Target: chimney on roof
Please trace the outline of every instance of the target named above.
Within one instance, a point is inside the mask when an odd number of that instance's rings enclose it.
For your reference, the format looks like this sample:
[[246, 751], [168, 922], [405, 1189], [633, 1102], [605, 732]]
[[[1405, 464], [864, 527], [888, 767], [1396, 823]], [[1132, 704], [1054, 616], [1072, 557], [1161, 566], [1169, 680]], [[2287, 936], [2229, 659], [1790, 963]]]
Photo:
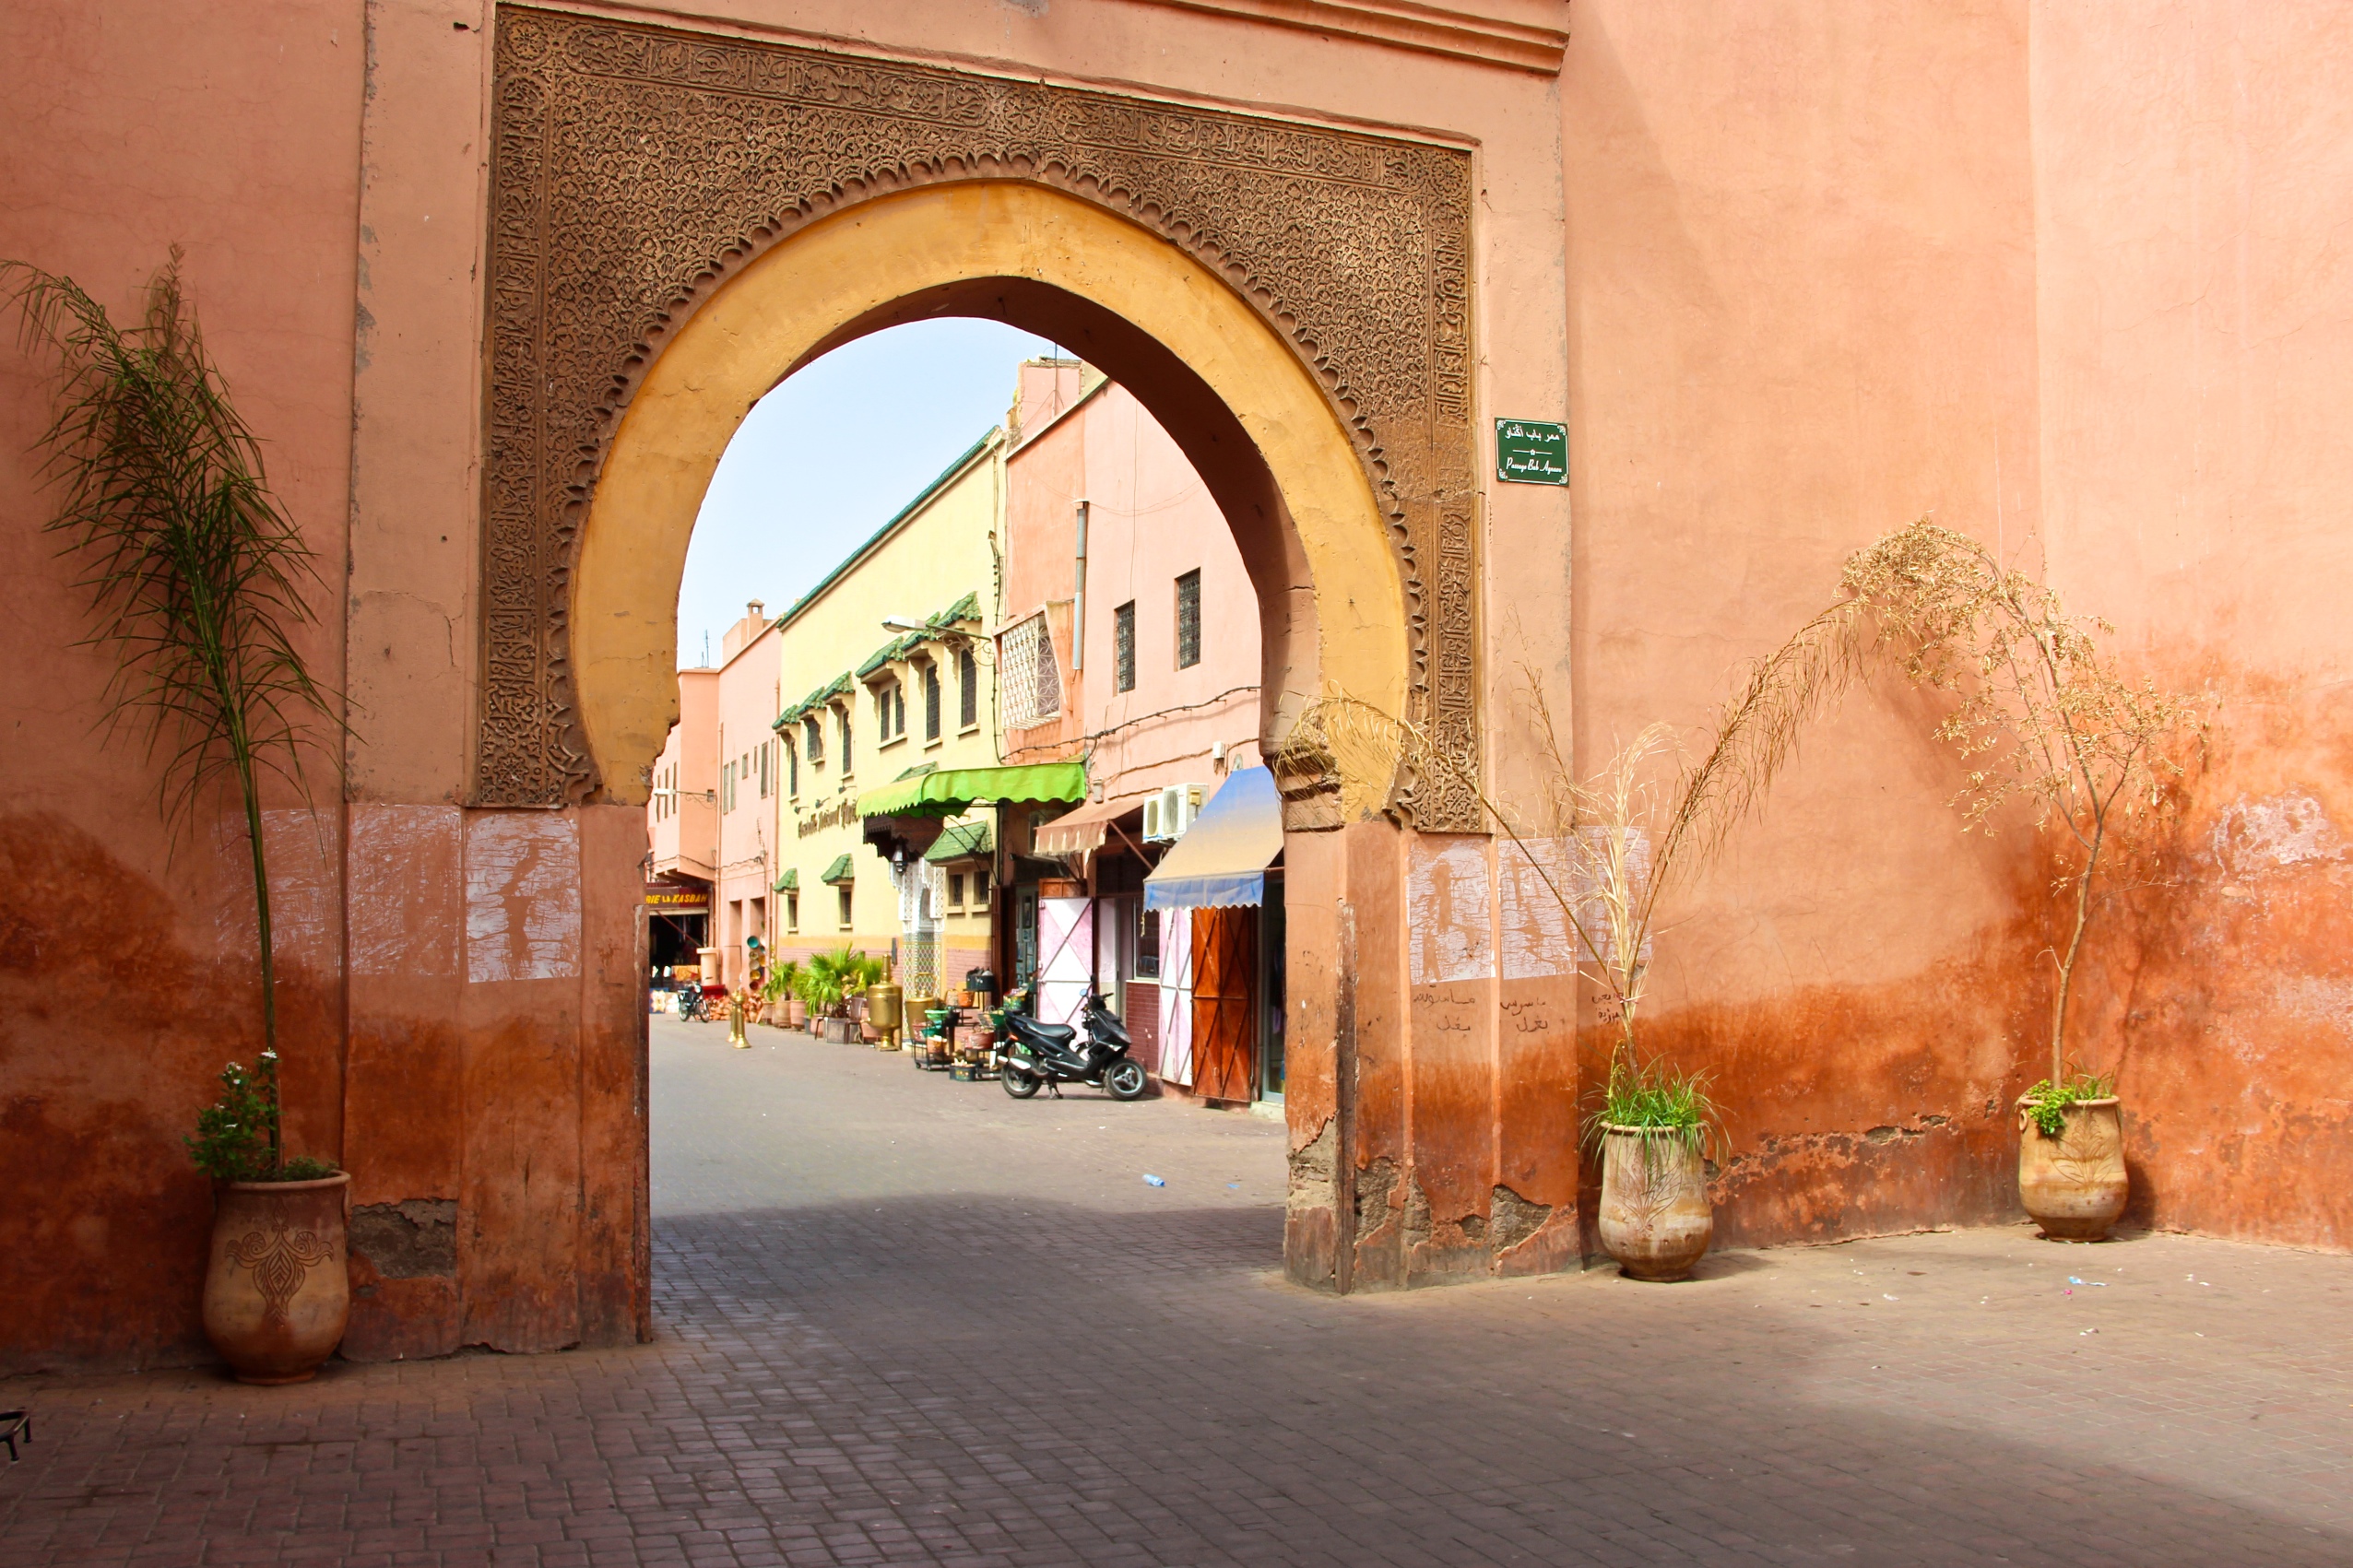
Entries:
[[755, 599], [748, 602], [747, 612], [749, 619], [762, 619], [763, 615], [763, 601]]

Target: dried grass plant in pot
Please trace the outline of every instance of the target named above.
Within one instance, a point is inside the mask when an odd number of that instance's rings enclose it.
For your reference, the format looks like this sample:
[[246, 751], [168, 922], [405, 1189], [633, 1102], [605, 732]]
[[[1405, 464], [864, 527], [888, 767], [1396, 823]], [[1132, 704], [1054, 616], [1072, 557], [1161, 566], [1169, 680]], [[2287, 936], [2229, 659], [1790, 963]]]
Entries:
[[1704, 1254], [1713, 1232], [1703, 1149], [1717, 1122], [1699, 1079], [1641, 1053], [1638, 1024], [1662, 902], [1719, 853], [1739, 823], [1760, 809], [1772, 780], [1795, 753], [1800, 733], [1854, 674], [1861, 606], [1849, 599], [1818, 613], [1773, 653], [1751, 665], [1735, 694], [1719, 709], [1703, 749], [1686, 752], [1668, 725], [1649, 725], [1590, 775], [1579, 777], [1569, 765], [1536, 671], [1523, 667], [1529, 711], [1547, 784], [1546, 797], [1527, 810], [1506, 809], [1490, 796], [1472, 759], [1449, 753], [1429, 728], [1341, 693], [1310, 704], [1273, 760], [1277, 777], [1336, 780], [1344, 817], [1388, 808], [1399, 780], [1444, 774], [1465, 788], [1535, 872], [1560, 912], [1567, 960], [1592, 992], [1598, 1021], [1614, 1030], [1611, 1072], [1585, 1130], [1603, 1168], [1600, 1232], [1604, 1247], [1635, 1279], [1680, 1279]]
[[1849, 595], [1874, 614], [1881, 639], [1911, 680], [1952, 700], [1934, 735], [1954, 746], [1968, 771], [1955, 799], [1966, 831], [1997, 831], [2007, 808], [2022, 808], [2058, 851], [2051, 891], [2060, 903], [2060, 934], [2048, 949], [2055, 981], [2047, 1032], [2048, 1075], [2018, 1098], [2020, 1202], [2052, 1240], [2094, 1241], [2107, 1235], [2129, 1197], [2122, 1119], [2112, 1077], [2069, 1071], [2070, 1022], [2079, 961], [2116, 862], [2147, 847], [2153, 829], [2182, 808], [2182, 754], [2204, 736], [2205, 701], [2129, 679], [2098, 644], [2113, 628], [2093, 618], [2068, 615], [2052, 589], [2003, 564], [1979, 541], [1923, 520], [1890, 534], [1850, 559], [1843, 579]]
[[80, 568], [94, 622], [88, 641], [114, 655], [107, 719], [142, 719], [167, 826], [185, 831], [219, 785], [230, 785], [240, 812], [254, 902], [255, 992], [262, 1045], [254, 1070], [232, 1062], [221, 1075], [222, 1098], [199, 1113], [190, 1155], [216, 1185], [216, 1208], [202, 1314], [207, 1334], [241, 1379], [266, 1384], [304, 1380], [338, 1345], [349, 1309], [344, 1208], [348, 1178], [325, 1161], [287, 1156], [281, 1137], [276, 974], [262, 801], [266, 773], [307, 796], [302, 759], [313, 749], [331, 760], [344, 728], [334, 697], [309, 673], [297, 636], [314, 619], [305, 595], [325, 591], [300, 533], [266, 484], [258, 441], [236, 412], [181, 289], [177, 252], [148, 286], [142, 321], [125, 329], [72, 280], [18, 262], [0, 262], [0, 293], [19, 311], [23, 346], [57, 362], [53, 419], [39, 441], [59, 506], [47, 526]]

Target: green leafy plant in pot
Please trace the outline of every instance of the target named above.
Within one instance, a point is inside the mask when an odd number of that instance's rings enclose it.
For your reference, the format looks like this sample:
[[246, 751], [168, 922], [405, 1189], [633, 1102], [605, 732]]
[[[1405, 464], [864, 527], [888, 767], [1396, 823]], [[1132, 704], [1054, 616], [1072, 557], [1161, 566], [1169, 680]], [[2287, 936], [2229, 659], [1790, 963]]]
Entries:
[[1630, 1278], [1667, 1281], [1686, 1277], [1713, 1239], [1705, 1157], [1720, 1124], [1702, 1077], [1642, 1053], [1638, 1030], [1661, 902], [1713, 858], [1739, 823], [1760, 808], [1772, 780], [1794, 754], [1801, 730], [1854, 674], [1857, 607], [1842, 602], [1812, 618], [1780, 647], [1748, 668], [1739, 690], [1719, 709], [1704, 751], [1685, 754], [1668, 725], [1647, 726], [1592, 775], [1579, 779], [1568, 764], [1536, 671], [1524, 671], [1529, 707], [1549, 796], [1531, 814], [1504, 808], [1489, 796], [1471, 758], [1450, 752], [1432, 729], [1342, 694], [1310, 705], [1274, 760], [1277, 775], [1336, 777], [1344, 816], [1381, 808], [1399, 777], [1445, 775], [1474, 796], [1560, 908], [1575, 968], [1593, 989], [1599, 1020], [1615, 1030], [1607, 1078], [1581, 1131], [1602, 1168], [1597, 1227], [1602, 1245]]
[[1966, 831], [1998, 831], [2006, 807], [2022, 806], [2060, 849], [2051, 891], [2060, 902], [2060, 934], [2048, 950], [2055, 981], [2047, 1028], [2048, 1074], [2018, 1098], [2020, 1199], [2049, 1237], [2072, 1241], [2100, 1240], [2122, 1213], [2130, 1191], [2114, 1075], [2070, 1069], [2071, 1017], [2079, 962], [2115, 859], [2143, 841], [2157, 819], [2177, 809], [2182, 751], [2203, 731], [2202, 701], [2128, 679], [2097, 642], [2114, 629], [2098, 619], [2067, 615], [2057, 593], [2028, 575], [2006, 568], [1980, 542], [1924, 520], [1888, 535], [1850, 559], [1843, 578], [1848, 594], [1875, 616], [1883, 645], [1896, 654], [1908, 678], [1952, 699], [1934, 736], [1953, 746], [1968, 770], [1954, 799]]
[[[798, 960], [785, 960], [772, 965], [765, 979], [764, 998], [780, 1012], [772, 1021], [780, 1022], [789, 1027], [797, 1027], [806, 1021], [806, 1004], [801, 1001], [799, 995], [803, 967]], [[801, 1014], [797, 1018], [792, 1015], [797, 1008]]]
[[344, 1205], [348, 1178], [326, 1161], [286, 1154], [282, 1138], [276, 973], [262, 800], [265, 773], [302, 787], [302, 754], [319, 730], [342, 732], [332, 696], [312, 675], [295, 641], [313, 617], [304, 594], [323, 590], [309, 550], [266, 480], [259, 442], [237, 413], [180, 286], [178, 251], [148, 288], [141, 322], [124, 328], [73, 280], [18, 262], [0, 262], [0, 290], [19, 312], [23, 346], [57, 362], [53, 419], [40, 439], [46, 477], [61, 494], [49, 529], [81, 567], [94, 622], [89, 641], [114, 655], [108, 718], [143, 718], [167, 824], [179, 832], [194, 826], [200, 804], [226, 783], [239, 803], [254, 902], [261, 1052], [253, 1069], [231, 1062], [220, 1075], [221, 1099], [200, 1113], [187, 1146], [197, 1167], [216, 1182], [216, 1210], [202, 1313], [207, 1335], [242, 1380], [262, 1384], [306, 1380], [341, 1340], [349, 1308]]

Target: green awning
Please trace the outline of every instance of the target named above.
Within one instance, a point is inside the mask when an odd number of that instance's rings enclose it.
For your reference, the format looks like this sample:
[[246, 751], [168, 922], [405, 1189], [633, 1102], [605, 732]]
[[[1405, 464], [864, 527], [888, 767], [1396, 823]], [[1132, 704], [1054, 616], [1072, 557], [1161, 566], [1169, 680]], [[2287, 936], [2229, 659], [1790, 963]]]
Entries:
[[987, 820], [947, 825], [933, 846], [923, 855], [926, 861], [937, 864], [991, 857], [993, 850], [993, 837], [991, 826]]
[[853, 855], [845, 852], [834, 860], [820, 878], [826, 883], [838, 886], [854, 880]]
[[774, 882], [773, 890], [781, 892], [797, 891], [799, 886], [798, 867], [786, 869]]
[[861, 817], [902, 815], [948, 816], [961, 814], [976, 801], [1075, 802], [1086, 797], [1085, 764], [1082, 760], [1024, 766], [946, 769], [914, 779], [898, 781], [859, 796], [857, 810]]

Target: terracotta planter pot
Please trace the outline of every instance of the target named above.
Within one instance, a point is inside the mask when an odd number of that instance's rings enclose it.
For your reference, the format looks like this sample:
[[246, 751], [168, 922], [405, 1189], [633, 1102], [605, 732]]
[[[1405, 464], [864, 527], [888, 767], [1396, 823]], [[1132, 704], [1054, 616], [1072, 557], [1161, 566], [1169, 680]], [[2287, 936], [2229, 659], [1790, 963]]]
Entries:
[[2046, 1137], [2030, 1118], [2023, 1096], [2019, 1103], [2019, 1189], [2022, 1204], [2048, 1238], [2074, 1243], [2103, 1240], [2122, 1212], [2130, 1191], [2123, 1156], [2119, 1100], [2113, 1097], [2081, 1102], [2063, 1109], [2066, 1130], [2058, 1138]]
[[1610, 1125], [1604, 1131], [1602, 1190], [1599, 1211], [1599, 1231], [1604, 1246], [1628, 1277], [1665, 1282], [1685, 1279], [1708, 1250], [1712, 1235], [1712, 1208], [1707, 1193], [1704, 1166], [1699, 1152], [1680, 1138]]
[[339, 1173], [318, 1180], [279, 1183], [229, 1183], [219, 1185], [201, 1314], [206, 1334], [242, 1383], [267, 1385], [305, 1382], [341, 1342], [349, 1312], [345, 1204], [349, 1176]]
[[808, 1020], [808, 1010], [805, 1003], [798, 999], [791, 999], [786, 1003], [786, 1023], [788, 1028], [806, 1028]]

